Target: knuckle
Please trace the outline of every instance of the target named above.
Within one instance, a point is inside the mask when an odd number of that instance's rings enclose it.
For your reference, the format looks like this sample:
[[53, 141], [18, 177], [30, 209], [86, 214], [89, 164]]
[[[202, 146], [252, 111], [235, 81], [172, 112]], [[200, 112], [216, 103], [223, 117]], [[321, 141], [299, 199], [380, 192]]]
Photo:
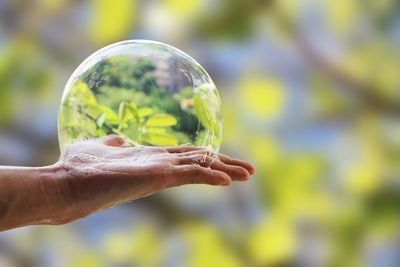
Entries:
[[199, 166], [193, 165], [192, 169], [193, 171], [193, 176], [197, 176], [201, 174], [201, 170]]
[[172, 157], [171, 159], [170, 157], [170, 161], [172, 165], [178, 165], [182, 164], [182, 160], [181, 159], [176, 157]]

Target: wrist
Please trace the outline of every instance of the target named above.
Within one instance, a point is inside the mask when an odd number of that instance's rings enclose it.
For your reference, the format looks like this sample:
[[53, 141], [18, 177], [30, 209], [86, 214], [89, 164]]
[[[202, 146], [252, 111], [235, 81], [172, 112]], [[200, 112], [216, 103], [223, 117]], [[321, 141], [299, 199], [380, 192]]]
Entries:
[[[44, 187], [46, 191], [46, 195], [52, 200], [47, 202], [50, 203], [51, 213], [55, 216], [51, 216], [51, 220], [44, 223], [49, 224], [64, 224], [79, 219], [88, 215], [94, 211], [100, 209], [101, 207], [96, 206], [96, 201], [92, 201], [91, 195], [81, 191], [81, 188], [87, 188], [88, 184], [82, 181], [86, 180], [79, 175], [74, 165], [65, 164], [61, 161], [60, 161], [50, 166], [40, 168], [42, 173], [42, 180], [46, 185]], [[94, 186], [90, 182], [89, 186], [92, 190]], [[52, 203], [56, 203], [56, 205], [52, 205]]]
[[41, 224], [63, 224], [71, 221], [72, 215], [74, 212], [74, 201], [71, 193], [69, 181], [70, 179], [69, 175], [70, 171], [64, 165], [58, 162], [53, 165], [37, 168], [38, 174], [38, 180], [40, 181], [43, 192], [45, 207], [48, 212], [46, 218], [44, 218]]
[[72, 220], [75, 206], [72, 200], [68, 183], [68, 170], [61, 164], [57, 163], [53, 165], [44, 167], [16, 167], [0, 166], [0, 231], [32, 224], [62, 224]]

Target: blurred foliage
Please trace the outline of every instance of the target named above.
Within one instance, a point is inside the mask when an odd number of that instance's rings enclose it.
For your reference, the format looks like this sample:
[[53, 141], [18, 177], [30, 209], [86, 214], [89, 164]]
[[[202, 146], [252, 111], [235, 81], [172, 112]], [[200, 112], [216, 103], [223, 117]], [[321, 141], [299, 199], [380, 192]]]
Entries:
[[93, 41], [101, 43], [111, 43], [119, 40], [121, 36], [129, 34], [134, 26], [136, 9], [136, 0], [121, 0], [117, 1], [97, 0], [91, 0], [89, 9], [92, 11], [92, 18], [90, 21], [89, 29]]
[[[83, 222], [51, 230], [45, 227], [12, 232], [0, 240], [8, 246], [16, 266], [55, 266], [63, 260], [67, 266], [260, 266], [398, 266], [400, 211], [400, 121], [400, 57], [400, 3], [394, 0], [293, 0], [271, 1], [248, 0], [190, 1], [164, 0], [160, 1], [40, 1], [25, 3], [16, 0], [0, 4], [0, 125], [8, 132], [31, 102], [56, 101], [51, 89], [58, 85], [56, 70], [62, 73], [59, 90], [73, 69], [89, 54], [100, 47], [114, 41], [132, 38], [158, 38], [196, 55], [208, 70], [220, 89], [224, 110], [224, 151], [234, 156], [246, 158], [255, 164], [258, 172], [249, 185], [242, 185], [228, 190], [203, 188], [175, 190], [144, 199], [148, 205], [144, 211], [134, 204], [121, 211], [122, 217], [114, 216], [118, 226], [105, 226], [104, 217], [89, 218], [90, 232]], [[110, 69], [112, 62], [105, 62], [73, 85], [77, 98], [83, 98], [92, 110], [91, 118], [81, 117], [74, 118], [96, 135], [112, 129], [135, 138], [133, 131], [126, 127], [127, 121], [140, 119], [146, 132], [159, 131], [172, 131], [185, 128], [185, 123], [193, 123], [193, 113], [187, 111], [185, 122], [175, 120], [181, 107], [192, 107], [196, 99], [189, 99], [183, 89], [181, 95], [170, 103], [160, 95], [152, 99], [144, 96], [152, 93], [154, 76], [134, 76], [154, 68], [147, 62], [140, 62], [132, 68], [122, 64]], [[105, 72], [125, 73], [124, 77], [135, 77], [96, 85], [92, 93], [87, 87], [95, 76]], [[145, 93], [136, 95], [126, 88], [140, 85]], [[197, 103], [198, 114], [209, 103]], [[48, 259], [56, 249], [57, 264]], [[61, 62], [57, 69], [50, 62], [55, 58]], [[205, 126], [213, 118], [199, 117]], [[133, 99], [132, 103], [121, 102], [128, 95]], [[38, 152], [30, 156], [36, 158], [43, 153]], [[28, 121], [35, 115], [31, 110]], [[39, 251], [48, 256], [38, 257]], [[149, 110], [156, 105], [160, 110]]]
[[0, 73], [0, 84], [1, 88], [0, 95], [0, 125], [6, 125], [12, 123], [14, 114], [18, 113], [18, 109], [23, 109], [21, 104], [33, 98], [39, 102], [44, 102], [52, 92], [52, 86], [54, 85], [52, 73], [42, 66], [37, 66], [38, 62], [42, 63], [44, 61], [40, 57], [41, 52], [35, 45], [23, 42], [25, 40], [16, 40], [15, 43], [9, 45], [5, 50], [1, 52]]
[[240, 88], [240, 97], [247, 106], [246, 109], [253, 116], [260, 119], [272, 119], [282, 113], [284, 106], [284, 102], [286, 97], [283, 89], [283, 85], [279, 81], [262, 77], [256, 77], [256, 75], [247, 77], [245, 81], [242, 81]]

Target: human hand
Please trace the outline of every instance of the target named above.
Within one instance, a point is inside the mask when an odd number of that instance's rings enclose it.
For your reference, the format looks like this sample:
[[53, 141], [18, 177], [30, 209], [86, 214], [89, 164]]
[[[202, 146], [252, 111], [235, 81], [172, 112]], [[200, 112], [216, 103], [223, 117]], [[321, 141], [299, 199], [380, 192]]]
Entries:
[[179, 147], [129, 147], [123, 138], [118, 136], [109, 136], [99, 139], [77, 142], [69, 146], [56, 164], [44, 167], [18, 167], [0, 166], [0, 231], [33, 224], [64, 224], [89, 215], [95, 212], [117, 204], [130, 201], [157, 192], [166, 188], [189, 184], [230, 185], [233, 180], [246, 181], [255, 170], [249, 163], [220, 154], [214, 156], [208, 151], [200, 148], [183, 146]]
[[118, 136], [109, 136], [104, 138], [74, 143], [68, 147], [56, 165], [59, 170], [63, 200], [63, 205], [68, 206], [67, 213], [58, 221], [62, 223], [74, 220], [88, 215], [99, 210], [146, 196], [167, 188], [188, 184], [230, 185], [232, 181], [246, 181], [255, 171], [251, 164], [241, 160], [231, 158], [222, 154], [212, 156], [209, 151], [201, 148], [184, 146], [178, 147], [128, 147], [124, 139]]

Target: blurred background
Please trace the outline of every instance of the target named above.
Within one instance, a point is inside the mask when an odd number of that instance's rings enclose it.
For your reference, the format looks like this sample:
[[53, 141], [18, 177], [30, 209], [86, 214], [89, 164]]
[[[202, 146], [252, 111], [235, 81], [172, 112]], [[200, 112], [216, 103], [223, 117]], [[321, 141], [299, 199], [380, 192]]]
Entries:
[[0, 0], [0, 164], [39, 166], [53, 163], [58, 159], [57, 114], [63, 88], [71, 73], [86, 57], [103, 46], [125, 39], [151, 39], [168, 43], [188, 53], [204, 66], [214, 80], [220, 92], [224, 111], [225, 134], [222, 152], [254, 162], [258, 173], [247, 183], [236, 184], [228, 188], [215, 188], [204, 186], [189, 186], [173, 189], [102, 212], [65, 226], [32, 226], [0, 233], [0, 266], [68, 266], [84, 267], [107, 266], [187, 266], [192, 267], [235, 266], [303, 266], [308, 267], [331, 266], [400, 266], [400, 49], [400, 2], [395, 0], [190, 0], [153, 0], [87, 1], [57, 0], [14, 1]]

